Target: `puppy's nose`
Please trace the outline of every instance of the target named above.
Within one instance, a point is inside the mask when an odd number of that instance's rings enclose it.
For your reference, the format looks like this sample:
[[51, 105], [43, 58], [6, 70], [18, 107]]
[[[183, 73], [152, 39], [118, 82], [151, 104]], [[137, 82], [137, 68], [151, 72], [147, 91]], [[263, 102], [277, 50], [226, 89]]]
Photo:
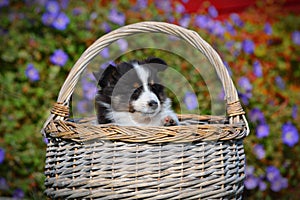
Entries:
[[158, 107], [158, 103], [156, 101], [152, 100], [149, 102], [148, 101], [148, 105], [153, 109], [156, 109]]

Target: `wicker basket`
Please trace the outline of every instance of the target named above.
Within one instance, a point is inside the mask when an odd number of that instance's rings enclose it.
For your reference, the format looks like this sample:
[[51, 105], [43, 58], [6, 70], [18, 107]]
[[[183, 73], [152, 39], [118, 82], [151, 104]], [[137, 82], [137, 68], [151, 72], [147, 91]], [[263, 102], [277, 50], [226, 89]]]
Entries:
[[[245, 158], [242, 139], [249, 134], [249, 129], [241, 106], [238, 97], [236, 89], [224, 65], [219, 56], [212, 47], [201, 38], [196, 32], [171, 24], [159, 22], [142, 22], [122, 27], [109, 33], [100, 38], [85, 51], [76, 63], [61, 88], [57, 102], [53, 107], [50, 115], [44, 126], [42, 131], [49, 141], [47, 147], [45, 173], [46, 177], [45, 183], [46, 189], [44, 194], [53, 199], [242, 199], [244, 175]], [[80, 76], [90, 61], [103, 49], [118, 39], [138, 33], [148, 33], [146, 32], [162, 33], [179, 37], [204, 54], [215, 69], [225, 90], [227, 113], [226, 117], [213, 116], [179, 115], [180, 121], [189, 120], [202, 122], [189, 125], [168, 127], [121, 127], [109, 124], [101, 125], [93, 125], [84, 121], [75, 123], [67, 119], [69, 115], [69, 101]]]

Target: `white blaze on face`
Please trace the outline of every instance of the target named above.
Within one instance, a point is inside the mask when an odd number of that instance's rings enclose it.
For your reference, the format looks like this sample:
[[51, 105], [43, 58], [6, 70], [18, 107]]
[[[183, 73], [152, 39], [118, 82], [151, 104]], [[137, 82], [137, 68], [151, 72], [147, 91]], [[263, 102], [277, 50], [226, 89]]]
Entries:
[[[143, 85], [143, 91], [140, 95], [138, 99], [136, 101], [132, 102], [134, 109], [140, 112], [147, 114], [151, 114], [155, 115], [156, 114], [160, 111], [161, 107], [161, 105], [158, 98], [150, 89], [148, 85], [148, 80], [150, 76], [150, 71], [146, 68], [142, 66], [137, 63], [133, 63], [134, 69], [135, 69], [137, 74]], [[153, 101], [157, 102], [157, 107], [155, 108], [149, 106], [149, 104], [152, 100]]]

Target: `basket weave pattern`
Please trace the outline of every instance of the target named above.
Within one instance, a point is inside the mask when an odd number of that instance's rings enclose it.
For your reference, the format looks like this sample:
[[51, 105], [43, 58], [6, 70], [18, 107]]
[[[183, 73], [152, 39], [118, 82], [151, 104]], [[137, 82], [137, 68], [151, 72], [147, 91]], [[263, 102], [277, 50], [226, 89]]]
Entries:
[[[45, 172], [46, 178], [45, 183], [46, 189], [45, 194], [49, 197], [55, 199], [191, 199], [242, 199], [243, 187], [245, 158], [242, 139], [249, 134], [249, 128], [234, 85], [221, 59], [214, 49], [195, 32], [175, 25], [159, 22], [142, 22], [120, 28], [100, 38], [86, 50], [75, 64], [61, 89], [56, 103], [51, 110], [51, 114], [45, 124], [42, 131], [49, 141], [47, 148]], [[222, 83], [225, 93], [227, 112], [227, 117], [188, 115], [179, 115], [180, 121], [194, 121], [188, 125], [168, 127], [121, 127], [109, 124], [93, 125], [88, 119], [77, 122], [67, 120], [69, 113], [69, 103], [76, 84], [81, 74], [92, 59], [104, 48], [119, 39], [135, 34], [148, 32], [162, 33], [179, 37], [187, 42], [206, 56], [216, 71]]]

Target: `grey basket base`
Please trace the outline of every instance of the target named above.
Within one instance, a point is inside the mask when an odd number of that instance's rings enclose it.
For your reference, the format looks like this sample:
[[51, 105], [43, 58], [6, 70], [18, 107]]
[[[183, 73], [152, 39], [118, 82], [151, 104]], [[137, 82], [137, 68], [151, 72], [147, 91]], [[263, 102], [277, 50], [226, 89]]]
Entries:
[[242, 140], [210, 142], [178, 143], [151, 144], [143, 143], [131, 143], [107, 141], [98, 141], [88, 144], [81, 144], [71, 141], [57, 141], [51, 137], [47, 149], [45, 173], [46, 177], [45, 184], [46, 187], [45, 194], [52, 199], [242, 199], [244, 184], [244, 174], [245, 158]]

